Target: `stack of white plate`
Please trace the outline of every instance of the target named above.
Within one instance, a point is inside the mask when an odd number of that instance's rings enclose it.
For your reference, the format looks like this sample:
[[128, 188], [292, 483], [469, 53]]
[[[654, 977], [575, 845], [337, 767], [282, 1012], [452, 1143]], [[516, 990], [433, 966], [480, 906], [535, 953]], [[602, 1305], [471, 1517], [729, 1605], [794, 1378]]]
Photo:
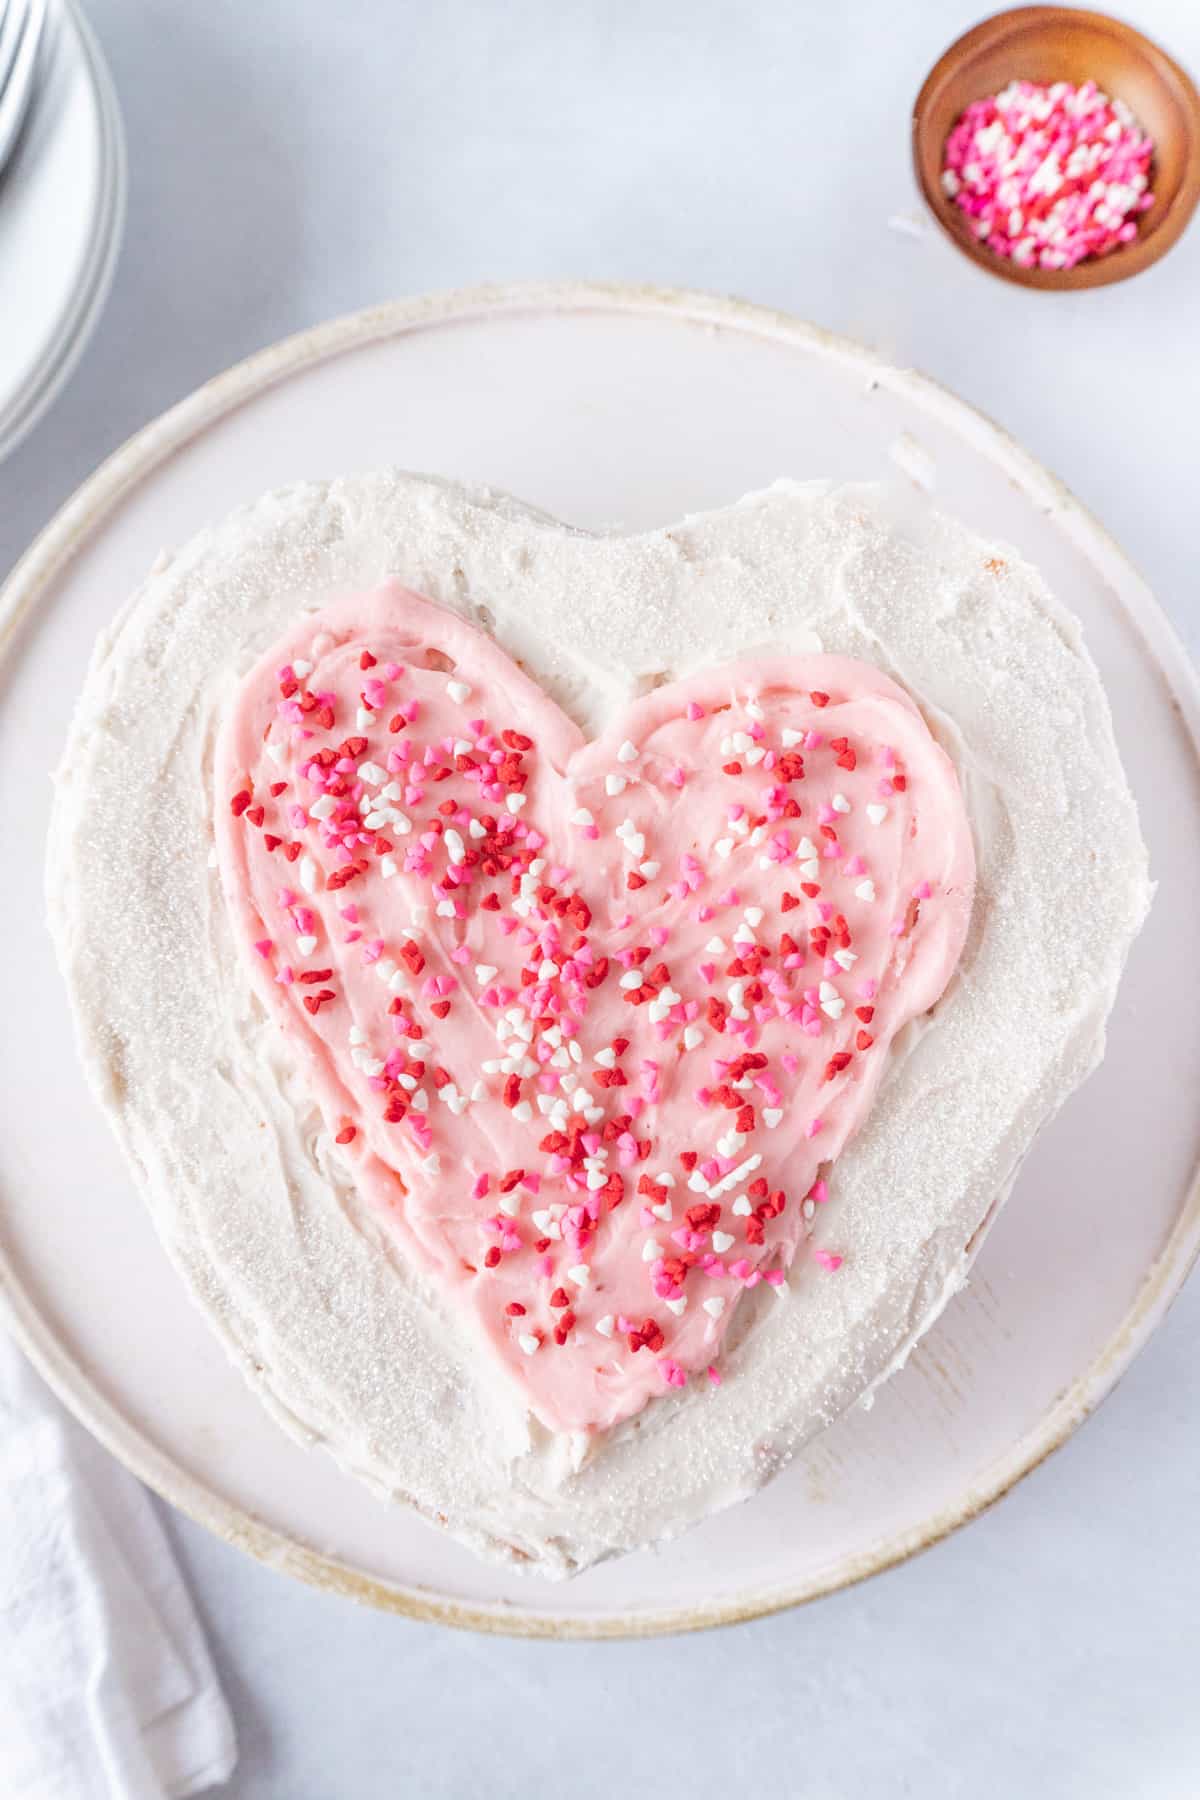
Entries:
[[42, 71], [23, 137], [0, 179], [0, 456], [7, 455], [42, 416], [76, 365], [107, 297], [118, 253], [125, 211], [126, 165], [121, 120], [110, 77], [89, 27], [70, 0], [54, 4], [42, 49]]

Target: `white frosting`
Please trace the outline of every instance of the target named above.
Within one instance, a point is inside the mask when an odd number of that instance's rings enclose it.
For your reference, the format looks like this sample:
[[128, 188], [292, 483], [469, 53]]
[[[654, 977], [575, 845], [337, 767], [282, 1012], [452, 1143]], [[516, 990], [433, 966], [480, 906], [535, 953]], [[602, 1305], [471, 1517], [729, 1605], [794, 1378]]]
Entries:
[[[474, 1546], [560, 1574], [675, 1533], [760, 1486], [804, 1441], [896, 1369], [957, 1287], [1038, 1128], [1096, 1063], [1121, 969], [1150, 898], [1145, 855], [1099, 679], [1074, 623], [1017, 556], [946, 520], [901, 526], [874, 490], [782, 483], [731, 508], [636, 537], [593, 536], [556, 523], [505, 496], [397, 472], [283, 489], [199, 535], [155, 572], [99, 641], [59, 772], [48, 859], [49, 911], [89, 1079], [127, 1152], [166, 1246], [224, 1343], [276, 1417], [386, 1495], [412, 1504]], [[594, 1441], [553, 1437], [527, 1415], [510, 1385], [468, 1360], [434, 1293], [411, 1273], [364, 1207], [237, 963], [212, 865], [211, 757], [217, 720], [246, 670], [298, 613], [388, 575], [481, 623], [587, 729], [656, 679], [764, 647], [821, 648], [874, 662], [910, 690], [959, 769], [977, 842], [979, 889], [961, 971], [935, 1013], [898, 1043], [873, 1115], [837, 1165], [838, 1224], [856, 1250], [835, 1281], [796, 1266], [784, 1303], [759, 1290], [741, 1306], [718, 1390], [693, 1384]]]

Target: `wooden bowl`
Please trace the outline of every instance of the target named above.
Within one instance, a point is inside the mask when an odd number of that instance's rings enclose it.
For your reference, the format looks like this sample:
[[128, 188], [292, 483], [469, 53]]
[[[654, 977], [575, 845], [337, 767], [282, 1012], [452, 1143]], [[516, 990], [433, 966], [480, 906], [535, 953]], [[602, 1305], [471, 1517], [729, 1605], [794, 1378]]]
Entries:
[[[1200, 197], [1200, 96], [1188, 75], [1172, 58], [1132, 26], [1095, 12], [1051, 5], [1020, 7], [989, 18], [953, 43], [930, 72], [917, 98], [913, 116], [913, 153], [916, 175], [925, 200], [941, 228], [966, 255], [989, 272], [1028, 287], [1063, 290], [1100, 286], [1127, 278], [1157, 262], [1183, 233]], [[966, 106], [1021, 78], [1041, 83], [1094, 79], [1102, 91], [1125, 102], [1156, 145], [1151, 177], [1154, 205], [1138, 220], [1138, 237], [1116, 250], [1064, 270], [1023, 267], [992, 252], [972, 234], [967, 218], [941, 189], [943, 150], [951, 128]]]

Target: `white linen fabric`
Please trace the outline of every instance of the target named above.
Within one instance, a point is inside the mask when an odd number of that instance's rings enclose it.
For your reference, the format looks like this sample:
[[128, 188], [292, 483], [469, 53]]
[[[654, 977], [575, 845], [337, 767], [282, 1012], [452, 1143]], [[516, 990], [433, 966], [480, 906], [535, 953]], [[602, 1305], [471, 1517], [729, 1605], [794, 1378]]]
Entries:
[[0, 1330], [0, 1786], [4, 1800], [151, 1800], [191, 1795], [228, 1780], [237, 1759], [233, 1728], [200, 1625], [151, 1500], [141, 1486], [65, 1412], [11, 1340]]

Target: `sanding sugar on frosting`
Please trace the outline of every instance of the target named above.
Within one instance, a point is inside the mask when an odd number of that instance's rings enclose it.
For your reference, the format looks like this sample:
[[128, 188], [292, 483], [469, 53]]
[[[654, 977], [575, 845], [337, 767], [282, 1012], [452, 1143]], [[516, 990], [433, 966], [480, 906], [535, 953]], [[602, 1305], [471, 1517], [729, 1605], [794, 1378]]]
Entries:
[[[260, 1399], [289, 1431], [478, 1550], [558, 1576], [672, 1536], [748, 1494], [895, 1370], [958, 1287], [1037, 1130], [1095, 1064], [1126, 954], [1150, 900], [1145, 855], [1101, 683], [1074, 622], [1018, 554], [945, 518], [900, 519], [876, 488], [789, 483], [660, 530], [599, 536], [562, 525], [503, 494], [387, 470], [273, 492], [202, 532], [156, 568], [99, 641], [58, 771], [47, 863], [48, 908], [88, 1076], [187, 1288]], [[568, 956], [521, 940], [547, 923], [523, 908], [531, 866], [490, 878], [499, 905], [456, 914], [481, 811], [558, 894], [590, 908], [589, 942], [613, 967], [573, 1036], [524, 1038], [534, 986], [569, 1005]], [[616, 1166], [628, 1195], [577, 1257], [550, 1206], [587, 1204], [566, 1186], [575, 1153], [537, 1147], [557, 1129], [547, 1115], [574, 1076], [610, 1115], [653, 1118], [677, 1159]], [[975, 844], [976, 896], [958, 966], [932, 1013], [899, 1023], [925, 930], [950, 921], [948, 868], [897, 844], [902, 816], [923, 825], [956, 803], [924, 730], [952, 760]], [[561, 1370], [578, 1396], [575, 1332], [652, 1396], [608, 1429], [552, 1431], [543, 1420]], [[349, 757], [369, 870], [336, 886], [340, 795], [303, 773], [299, 743], [335, 749], [361, 735], [368, 751]], [[388, 577], [435, 603], [438, 619], [392, 651], [352, 608], [344, 646], [314, 639], [350, 596], [376, 597]], [[737, 1131], [741, 1105], [753, 1106], [764, 1171], [714, 1199], [689, 1188], [678, 1156]], [[756, 1020], [782, 1106], [744, 1070], [726, 1107], [714, 1061], [743, 1054], [734, 1011], [774, 1006], [777, 974], [799, 984], [800, 1021]], [[597, 1304], [600, 1264], [629, 1233], [638, 1260], [617, 1259], [665, 1344], [636, 1350]], [[423, 758], [480, 760], [489, 734], [527, 780], [499, 805], [458, 770], [436, 783]], [[416, 1178], [410, 1116], [427, 1121], [442, 1175], [453, 1169], [442, 1141], [471, 1144], [472, 1178], [453, 1217], [447, 1183]], [[898, 977], [889, 1042], [845, 1040], [856, 980]], [[853, 660], [854, 677], [772, 683], [718, 667], [762, 652], [776, 671], [821, 654]], [[763, 1269], [762, 1281], [674, 1270], [682, 1229], [709, 1237], [693, 1254]], [[803, 810], [750, 847], [770, 786], [786, 787]], [[766, 1174], [795, 1118], [814, 1123], [824, 1131], [793, 1146], [800, 1179]], [[776, 829], [808, 838], [818, 855], [760, 871]], [[493, 1303], [526, 1305], [536, 1327], [481, 1355], [481, 1330], [515, 1331]], [[675, 1331], [716, 1317], [712, 1358], [672, 1355]], [[257, 740], [229, 757], [230, 732], [255, 704], [281, 763]], [[928, 883], [912, 933], [884, 946], [904, 892]], [[839, 912], [857, 955], [891, 971], [824, 973], [840, 949]], [[748, 1245], [760, 1178], [788, 1202]], [[332, 709], [332, 728], [279, 714], [304, 691]], [[830, 1174], [811, 1182], [805, 1157], [848, 1127]], [[386, 764], [404, 738], [421, 743], [418, 783]], [[361, 1188], [367, 1159], [381, 1180], [411, 1186], [397, 1206]], [[451, 1242], [476, 1266], [453, 1293], [441, 1266]], [[925, 722], [863, 690], [881, 672]], [[877, 1079], [875, 1101], [848, 1136], [858, 1102], [825, 1103]], [[799, 749], [805, 779], [787, 784], [764, 761]], [[417, 1099], [394, 1124], [384, 1120], [390, 1080]], [[678, 999], [620, 999], [652, 985], [660, 962]], [[948, 937], [927, 963], [931, 993], [953, 961]], [[526, 1016], [483, 1000], [499, 984], [519, 991]], [[636, 990], [616, 955], [650, 946]], [[452, 1025], [454, 1067], [422, 1052]], [[836, 729], [812, 717], [821, 692], [846, 716]], [[716, 1223], [686, 1224], [688, 1207], [720, 1204]], [[403, 1235], [422, 1223], [429, 1233], [421, 1265]], [[637, 1184], [674, 1172], [665, 1202]], [[788, 1258], [784, 1305], [765, 1278]], [[502, 1187], [518, 1165], [546, 1185]], [[849, 854], [824, 857], [824, 824]], [[553, 914], [562, 946], [580, 933]], [[402, 1015], [426, 1036], [395, 1035]], [[404, 868], [419, 845], [429, 870]]]
[[393, 583], [305, 618], [246, 677], [218, 744], [216, 837], [235, 930], [262, 1000], [299, 1051], [359, 1189], [394, 1223], [405, 1253], [468, 1312], [548, 1430], [606, 1429], [715, 1364], [742, 1295], [764, 1282], [781, 1296], [798, 1247], [831, 1274], [854, 1249], [831, 1225], [833, 1248], [814, 1240], [834, 1160], [870, 1110], [893, 1036], [940, 997], [965, 940], [975, 872], [970, 833], [953, 769], [907, 696], [877, 670], [842, 657], [816, 656], [727, 665], [658, 689], [591, 742], [481, 633]]

